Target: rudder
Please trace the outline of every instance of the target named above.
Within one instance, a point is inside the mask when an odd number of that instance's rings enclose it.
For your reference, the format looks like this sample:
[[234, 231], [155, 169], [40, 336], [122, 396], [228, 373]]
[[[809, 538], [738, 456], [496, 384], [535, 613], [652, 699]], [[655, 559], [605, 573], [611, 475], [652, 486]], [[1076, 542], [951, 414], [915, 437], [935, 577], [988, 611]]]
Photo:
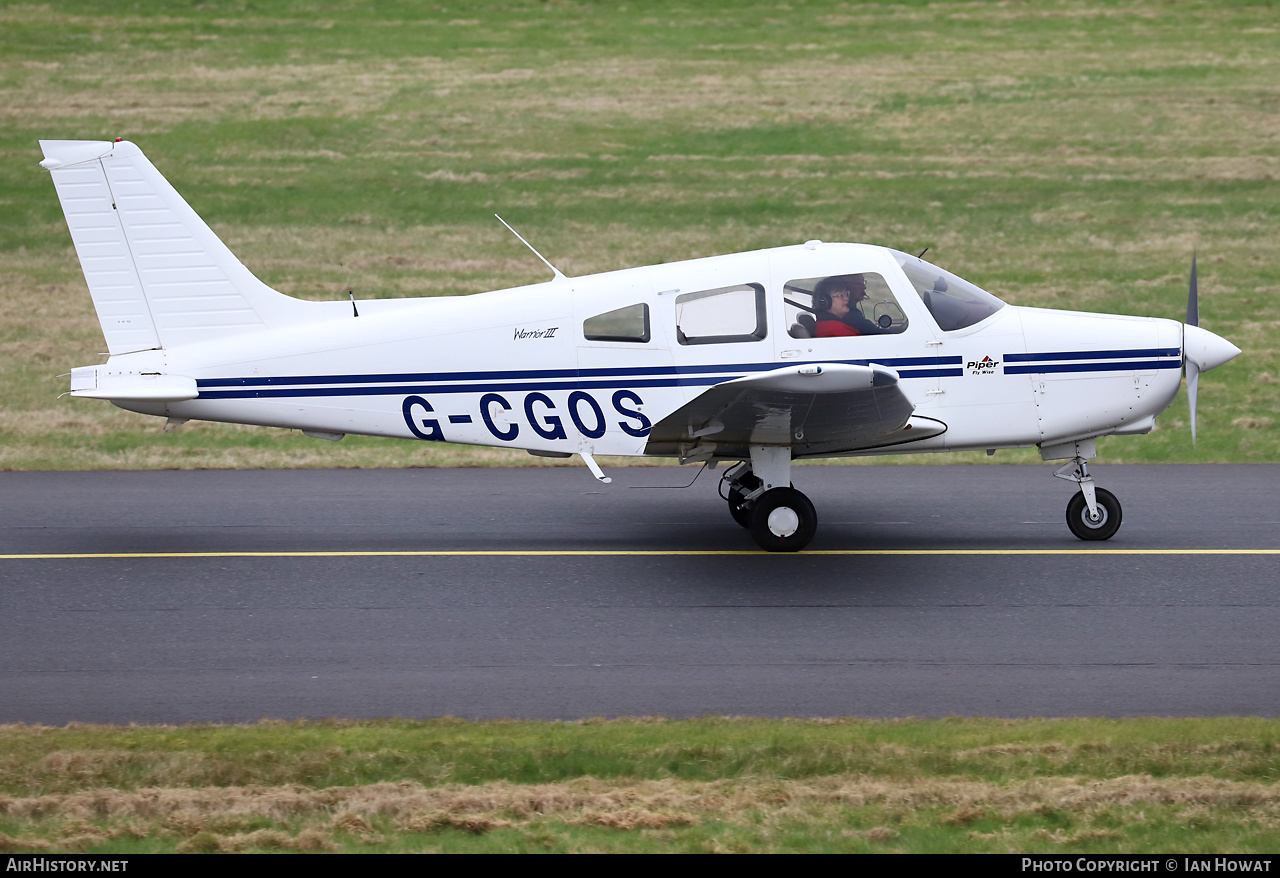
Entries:
[[50, 172], [111, 354], [179, 346], [307, 320], [310, 304], [281, 294], [259, 281], [231, 252], [132, 142], [40, 141], [46, 159], [39, 164]]

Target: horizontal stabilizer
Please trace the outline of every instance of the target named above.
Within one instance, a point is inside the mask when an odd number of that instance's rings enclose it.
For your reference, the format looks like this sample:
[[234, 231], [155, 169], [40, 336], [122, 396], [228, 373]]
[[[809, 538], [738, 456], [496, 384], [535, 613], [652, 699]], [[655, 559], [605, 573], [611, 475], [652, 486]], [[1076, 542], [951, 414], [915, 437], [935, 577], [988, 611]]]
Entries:
[[196, 381], [190, 377], [112, 368], [109, 364], [74, 368], [71, 375], [71, 395], [77, 397], [114, 400], [127, 400], [172, 402], [193, 399], [199, 394]]

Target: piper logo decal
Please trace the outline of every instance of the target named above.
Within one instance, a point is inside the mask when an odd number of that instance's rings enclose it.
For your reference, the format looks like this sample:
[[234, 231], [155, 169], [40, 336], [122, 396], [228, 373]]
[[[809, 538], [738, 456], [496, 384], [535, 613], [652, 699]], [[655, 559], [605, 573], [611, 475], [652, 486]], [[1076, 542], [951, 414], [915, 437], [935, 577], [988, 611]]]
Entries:
[[992, 358], [988, 355], [979, 360], [966, 362], [966, 368], [970, 375], [992, 375], [996, 374], [1001, 364], [1001, 362]]

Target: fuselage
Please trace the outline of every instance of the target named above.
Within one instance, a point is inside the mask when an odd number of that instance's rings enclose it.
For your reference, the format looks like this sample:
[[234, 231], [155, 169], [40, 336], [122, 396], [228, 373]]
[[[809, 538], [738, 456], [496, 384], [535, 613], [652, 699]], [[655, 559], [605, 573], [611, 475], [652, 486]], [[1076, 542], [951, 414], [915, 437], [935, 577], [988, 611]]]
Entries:
[[[1147, 432], [1178, 391], [1183, 355], [1183, 325], [1172, 320], [1045, 310], [1007, 305], [916, 259], [876, 245], [809, 244], [625, 270], [463, 297], [318, 303], [310, 322], [169, 348], [117, 355], [99, 369], [125, 376], [176, 376], [194, 381], [198, 396], [179, 400], [115, 398], [117, 405], [153, 415], [296, 428], [319, 434], [359, 434], [519, 448], [540, 452], [632, 455], [685, 453], [685, 446], [652, 448], [649, 429], [714, 384], [795, 364], [878, 364], [893, 370], [917, 414], [944, 423], [946, 431], [887, 449], [868, 447], [824, 448], [821, 455], [985, 449], [1057, 444], [1106, 434]], [[822, 277], [856, 274], [869, 279], [861, 314], [878, 327], [875, 334], [829, 337], [817, 334]]]

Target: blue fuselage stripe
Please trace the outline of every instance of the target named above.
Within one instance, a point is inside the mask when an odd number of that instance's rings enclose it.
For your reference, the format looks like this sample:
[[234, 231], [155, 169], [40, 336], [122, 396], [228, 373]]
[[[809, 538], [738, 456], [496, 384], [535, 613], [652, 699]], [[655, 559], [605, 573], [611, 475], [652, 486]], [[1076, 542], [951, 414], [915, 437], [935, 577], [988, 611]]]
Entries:
[[1180, 359], [1182, 354], [1180, 348], [1165, 348], [1161, 349], [1142, 349], [1095, 351], [1078, 351], [1035, 353], [1009, 353], [1004, 355], [1005, 363], [1048, 362], [1070, 360], [1104, 360], [1176, 357]]
[[660, 379], [641, 379], [623, 382], [615, 381], [547, 381], [534, 383], [442, 384], [339, 387], [284, 388], [201, 391], [198, 399], [204, 400], [396, 395], [419, 394], [494, 393], [532, 391], [597, 389], [691, 386], [710, 386], [742, 376]]
[[1181, 362], [1169, 360], [1152, 360], [1148, 361], [1138, 361], [1103, 363], [1069, 363], [1010, 366], [1005, 366], [1005, 374], [1066, 373], [1181, 369]]
[[[252, 399], [476, 393], [629, 388], [711, 386], [751, 374], [802, 363], [767, 363], [579, 369], [564, 369], [346, 375], [248, 377], [197, 379], [200, 400]], [[1145, 369], [1172, 369], [1181, 367], [1181, 352], [1179, 348], [1004, 354], [1004, 374], [1103, 372]], [[963, 356], [940, 356], [833, 361], [844, 364], [866, 366], [873, 363], [895, 369], [901, 378], [963, 377]], [[1095, 362], [1066, 363], [1065, 360], [1091, 360]], [[1143, 357], [1166, 357], [1178, 359], [1134, 359]]]
[[[790, 364], [782, 363], [737, 364], [571, 369], [484, 371], [472, 372], [404, 373], [357, 375], [243, 377], [197, 379], [198, 388], [216, 388], [359, 384], [384, 384], [414, 382], [452, 382], [603, 378], [610, 377], [675, 376], [733, 372], [746, 373], [772, 370]], [[900, 367], [961, 365], [962, 356], [821, 361], [855, 365], [868, 365], [873, 362], [895, 369]]]
[[[621, 381], [617, 380], [591, 381], [546, 381], [526, 383], [446, 384], [426, 384], [338, 387], [267, 388], [230, 390], [201, 390], [198, 399], [205, 400], [286, 398], [425, 394], [491, 393], [534, 391], [696, 386], [712, 386], [746, 376], [736, 375], [720, 375], [706, 377], [645, 378]], [[964, 373], [959, 369], [921, 369], [899, 371], [900, 378], [959, 377]]]

